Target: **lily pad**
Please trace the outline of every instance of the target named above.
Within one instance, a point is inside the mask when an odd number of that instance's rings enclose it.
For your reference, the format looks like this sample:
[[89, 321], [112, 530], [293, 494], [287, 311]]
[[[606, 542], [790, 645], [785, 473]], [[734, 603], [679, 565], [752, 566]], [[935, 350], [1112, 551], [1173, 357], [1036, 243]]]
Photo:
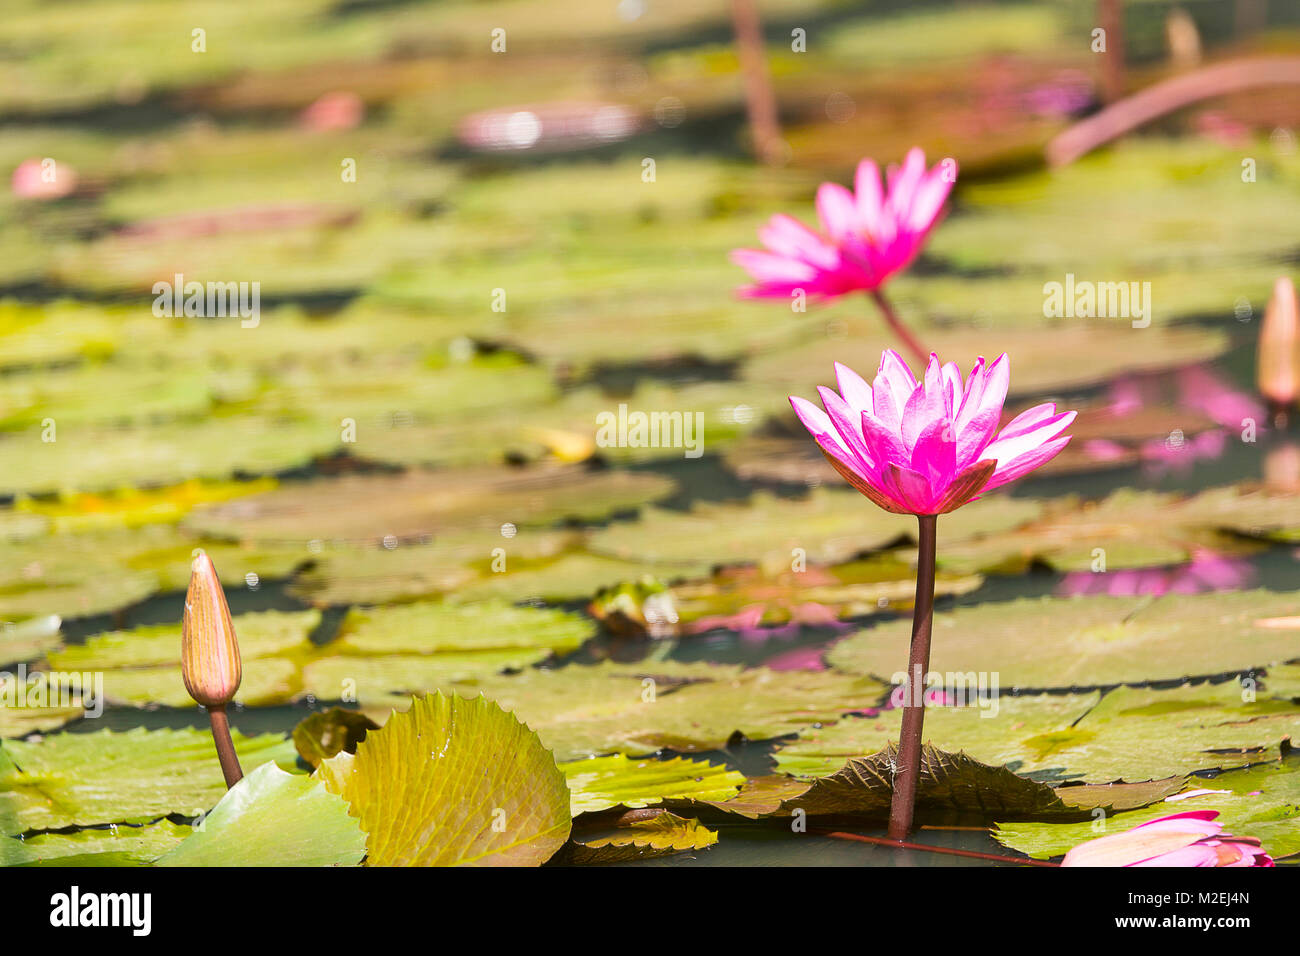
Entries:
[[[179, 624], [145, 626], [130, 631], [112, 632], [90, 637], [84, 644], [69, 646], [47, 656], [52, 670], [103, 673], [104, 698], [110, 703], [137, 706], [161, 705], [175, 707], [195, 706], [182, 681], [178, 656], [182, 632]], [[318, 611], [292, 612], [267, 611], [235, 616], [233, 620], [245, 666], [236, 701], [253, 707], [285, 702], [295, 694], [300, 667], [314, 649], [308, 638], [321, 619]]]
[[[48, 830], [115, 823], [144, 823], [170, 814], [197, 815], [214, 805], [226, 790], [210, 733], [193, 730], [146, 730], [137, 728], [126, 732], [62, 733], [34, 741], [7, 741], [0, 745], [0, 834], [14, 835], [31, 830]], [[255, 765], [270, 759], [292, 768], [297, 757], [290, 742], [274, 734], [249, 738], [236, 733], [232, 737], [242, 764]]]
[[567, 840], [571, 827], [568, 787], [553, 759], [534, 734], [514, 716], [481, 696], [472, 700], [437, 694], [414, 700], [410, 712], [393, 714], [384, 727], [371, 733], [358, 746], [355, 755], [342, 753], [322, 763], [317, 771], [328, 789], [343, 796], [365, 833], [368, 865], [459, 865], [536, 866], [546, 861]]
[[538, 648], [560, 653], [574, 650], [595, 633], [594, 623], [580, 615], [555, 609], [519, 607], [500, 602], [458, 605], [435, 602], [423, 602], [384, 608], [352, 608], [341, 622], [338, 640], [330, 645], [334, 651], [361, 654], [425, 653], [524, 648]]
[[676, 757], [667, 760], [630, 758], [622, 753], [561, 763], [571, 794], [571, 815], [602, 811], [621, 806], [633, 809], [642, 808], [668, 801], [724, 801], [734, 796], [745, 781], [745, 775], [705, 761]]
[[[1016, 775], [1007, 768], [987, 765], [963, 753], [948, 753], [927, 745], [923, 746], [916, 801], [917, 813], [954, 811], [983, 818], [1021, 819], [1026, 818], [1078, 817], [1098, 807], [1115, 809], [1146, 805], [1181, 788], [1182, 778], [1116, 787], [1055, 787]], [[892, 743], [879, 753], [849, 759], [838, 772], [814, 779], [800, 794], [786, 793], [777, 808], [763, 811], [764, 816], [787, 817], [799, 809], [809, 816], [860, 816], [881, 819], [889, 814], [898, 754]], [[749, 810], [752, 796], [742, 806]]]
[[140, 866], [147, 865], [177, 845], [192, 833], [191, 827], [164, 819], [144, 825], [112, 825], [108, 827], [78, 830], [68, 833], [40, 833], [22, 840], [11, 837], [0, 837], [0, 865], [70, 866], [75, 867]]
[[[1256, 591], [1156, 597], [1099, 596], [1027, 599], [962, 608], [935, 615], [931, 670], [942, 674], [998, 673], [1002, 686], [1028, 688], [1080, 688], [1246, 672], [1300, 656], [1300, 644], [1295, 633], [1262, 625], [1260, 621], [1296, 613], [1300, 593]], [[888, 678], [905, 667], [910, 639], [910, 620], [895, 620], [859, 632], [831, 648], [827, 658], [833, 667], [847, 672]]]
[[471, 529], [498, 531], [503, 524], [543, 526], [567, 519], [596, 519], [664, 497], [673, 487], [672, 481], [649, 473], [557, 467], [521, 470], [489, 469], [440, 472], [414, 472], [398, 475], [361, 475], [313, 481], [193, 512], [186, 526], [215, 537], [250, 541], [305, 542], [322, 539], [359, 542], [407, 539]]
[[[1006, 765], [1019, 772], [1028, 746], [1023, 742], [1042, 739], [1052, 732], [1067, 728], [1093, 708], [1101, 695], [1091, 694], [1038, 695], [1013, 697], [1002, 695], [962, 706], [926, 706], [924, 741], [946, 752], [963, 752], [992, 766]], [[902, 710], [895, 707], [877, 714], [802, 731], [798, 739], [780, 748], [775, 755], [778, 771], [798, 776], [821, 776], [839, 771], [850, 758], [878, 752], [898, 740]]]
[[562, 761], [609, 753], [643, 755], [666, 749], [687, 753], [722, 749], [733, 739], [763, 740], [792, 733], [812, 723], [832, 721], [847, 712], [873, 704], [883, 689], [874, 681], [826, 673], [737, 668], [717, 665], [650, 662], [643, 665], [601, 664], [590, 666], [570, 665], [552, 670], [532, 669], [513, 675], [502, 675], [451, 685], [462, 693], [480, 691], [523, 718]]
[[1116, 833], [1162, 816], [1193, 810], [1217, 810], [1225, 833], [1258, 838], [1267, 852], [1276, 858], [1300, 854], [1300, 760], [1294, 756], [1246, 768], [1226, 771], [1208, 780], [1191, 781], [1192, 788], [1226, 792], [1212, 792], [1172, 802], [1164, 802], [1105, 818], [1105, 830], [1098, 831], [1092, 822], [1070, 823], [999, 823], [992, 835], [1002, 844], [1036, 858], [1048, 858], [1062, 855], [1074, 846], [1108, 833]]
[[648, 819], [635, 821], [620, 827], [614, 835], [596, 838], [574, 839], [562, 852], [563, 863], [576, 865], [598, 865], [661, 857], [693, 850], [702, 850], [718, 843], [718, 834], [691, 818], [684, 818], [664, 810]]
[[31, 618], [20, 623], [6, 623], [0, 626], [0, 665], [31, 660], [60, 645], [61, 618], [57, 615], [47, 615], [39, 618]]
[[[760, 492], [744, 504], [700, 504], [687, 513], [648, 509], [637, 522], [613, 524], [592, 534], [591, 550], [625, 560], [638, 559], [670, 567], [697, 568], [702, 561], [718, 565], [756, 563], [769, 570], [789, 569], [796, 560], [808, 563], [833, 564], [916, 535], [916, 522], [908, 517], [889, 514], [873, 506], [855, 491], [816, 488], [807, 499], [784, 499]], [[998, 496], [959, 510], [943, 528], [944, 534], [961, 537], [981, 532], [993, 534], [1016, 526], [1040, 514], [1040, 504]]]
[[272, 762], [258, 767], [228, 791], [190, 836], [156, 860], [158, 866], [346, 866], [358, 864], [365, 854], [366, 840], [355, 818], [349, 815], [347, 804], [336, 794], [329, 792], [318, 778], [284, 772]]

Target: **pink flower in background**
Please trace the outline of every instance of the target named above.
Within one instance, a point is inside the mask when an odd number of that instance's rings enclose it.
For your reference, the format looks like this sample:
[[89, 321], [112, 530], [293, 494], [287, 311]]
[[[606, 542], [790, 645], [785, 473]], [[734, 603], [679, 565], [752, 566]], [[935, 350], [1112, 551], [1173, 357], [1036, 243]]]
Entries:
[[1215, 821], [1219, 811], [1202, 810], [1175, 814], [1152, 820], [1126, 831], [1092, 840], [1075, 847], [1067, 853], [1061, 866], [1120, 867], [1219, 867], [1274, 866], [1273, 861], [1261, 847], [1258, 839], [1222, 834], [1223, 825]]
[[353, 129], [362, 123], [365, 113], [364, 101], [356, 93], [348, 91], [336, 91], [322, 95], [302, 111], [300, 118], [301, 124], [308, 129], [319, 132]]
[[822, 231], [814, 231], [788, 215], [776, 215], [758, 234], [767, 249], [737, 249], [731, 259], [750, 273], [755, 283], [739, 291], [744, 297], [787, 298], [801, 289], [812, 299], [827, 300], [857, 291], [874, 291], [914, 260], [931, 228], [936, 224], [955, 179], [955, 167], [946, 161], [927, 171], [923, 150], [913, 147], [900, 169], [890, 169], [888, 191], [882, 191], [878, 166], [870, 159], [861, 160], [856, 172], [856, 194], [836, 183], [822, 183], [815, 201]]
[[920, 382], [896, 351], [886, 350], [872, 386], [843, 364], [835, 364], [840, 391], [818, 388], [825, 411], [803, 398], [790, 397], [794, 410], [840, 475], [880, 507], [894, 513], [924, 515], [945, 513], [1020, 477], [1054, 457], [1069, 442], [1069, 436], [1057, 437], [1076, 417], [1073, 411], [1057, 414], [1055, 403], [1040, 404], [1016, 417], [996, 434], [1009, 384], [1009, 359], [1005, 353], [988, 367], [981, 356], [964, 383], [956, 363], [941, 364], [933, 353]]
[[72, 168], [51, 159], [31, 159], [23, 161], [14, 171], [11, 178], [11, 193], [19, 198], [48, 200], [60, 198], [71, 193], [76, 187], [77, 177]]

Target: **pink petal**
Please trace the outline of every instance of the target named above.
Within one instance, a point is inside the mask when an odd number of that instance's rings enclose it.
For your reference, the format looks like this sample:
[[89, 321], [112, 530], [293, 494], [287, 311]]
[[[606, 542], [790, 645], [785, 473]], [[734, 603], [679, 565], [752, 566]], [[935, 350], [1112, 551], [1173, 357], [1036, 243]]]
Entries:
[[858, 232], [854, 196], [844, 187], [836, 183], [826, 182], [819, 187], [816, 200], [816, 206], [822, 226], [832, 239], [838, 242], [855, 237]]
[[836, 361], [834, 365], [837, 383], [844, 398], [853, 411], [859, 414], [864, 411], [870, 411], [874, 409], [874, 402], [872, 388], [855, 371]]
[[[989, 491], [1014, 481], [1053, 458], [1069, 443], [1071, 436], [1064, 436], [1053, 440], [1021, 456], [1006, 462], [999, 461], [999, 468], [984, 490]], [[989, 458], [991, 452], [986, 448], [984, 455]]]
[[852, 409], [837, 392], [825, 387], [819, 387], [818, 391], [834, 428], [848, 450], [866, 466], [870, 469], [875, 463], [865, 443], [861, 430], [861, 416]]

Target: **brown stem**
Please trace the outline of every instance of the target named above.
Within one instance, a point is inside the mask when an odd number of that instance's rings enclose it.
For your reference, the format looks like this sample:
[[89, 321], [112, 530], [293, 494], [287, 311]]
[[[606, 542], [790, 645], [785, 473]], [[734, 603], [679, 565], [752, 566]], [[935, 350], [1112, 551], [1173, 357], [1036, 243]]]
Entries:
[[1098, 0], [1100, 26], [1105, 30], [1106, 51], [1102, 63], [1102, 82], [1104, 99], [1108, 102], [1114, 102], [1123, 97], [1125, 85], [1125, 52], [1123, 30], [1123, 0]]
[[924, 678], [929, 666], [935, 579], [937, 515], [918, 515], [919, 531], [919, 554], [908, 675], [904, 685], [902, 723], [887, 836], [893, 841], [902, 842], [911, 830], [916, 792], [920, 773], [924, 711]]
[[1034, 859], [1009, 857], [976, 851], [934, 846], [878, 837], [873, 837], [841, 831], [818, 830], [814, 832], [833, 838], [856, 841], [895, 848], [930, 852], [1019, 865], [1055, 867], [1060, 864]]
[[892, 331], [901, 339], [905, 346], [923, 366], [927, 363], [929, 354], [898, 317], [891, 304], [880, 289], [875, 289], [870, 293]]
[[779, 165], [784, 159], [776, 101], [766, 60], [762, 30], [758, 11], [754, 0], [732, 0], [732, 10], [738, 57], [741, 65], [747, 112], [756, 153], [761, 161], [770, 165]]
[[213, 736], [224, 778], [228, 788], [231, 788], [242, 779], [243, 775], [233, 744], [225, 705], [208, 708]]
[[1170, 78], [1114, 103], [1063, 131], [1048, 144], [1046, 151], [1048, 162], [1054, 166], [1067, 165], [1099, 146], [1124, 134], [1151, 120], [1202, 100], [1254, 88], [1300, 84], [1300, 57], [1260, 57], [1219, 63]]

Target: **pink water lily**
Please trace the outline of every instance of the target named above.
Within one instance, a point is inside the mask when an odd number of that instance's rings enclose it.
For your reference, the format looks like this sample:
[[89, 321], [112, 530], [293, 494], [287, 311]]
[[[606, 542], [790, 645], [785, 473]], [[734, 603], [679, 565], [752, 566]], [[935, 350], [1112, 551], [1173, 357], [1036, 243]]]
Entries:
[[756, 283], [741, 290], [743, 296], [788, 298], [798, 288], [814, 299], [831, 299], [857, 291], [872, 291], [912, 262], [923, 245], [925, 237], [937, 221], [954, 182], [951, 165], [940, 164], [927, 171], [924, 153], [919, 147], [911, 149], [900, 168], [889, 171], [887, 192], [882, 190], [879, 169], [872, 159], [862, 159], [857, 168], [854, 193], [836, 182], [822, 183], [815, 202], [822, 231], [814, 231], [790, 216], [778, 214], [758, 233], [766, 250], [740, 249], [732, 253], [733, 261], [749, 271]]
[[880, 507], [894, 513], [922, 515], [944, 514], [1020, 477], [1053, 458], [1070, 440], [1060, 433], [1075, 419], [1075, 411], [1057, 413], [1055, 403], [1043, 403], [1024, 412], [998, 431], [1009, 383], [1009, 358], [1005, 353], [987, 367], [981, 356], [964, 382], [956, 363], [941, 364], [933, 353], [919, 382], [897, 351], [885, 350], [873, 385], [843, 364], [834, 365], [840, 391], [818, 388], [825, 411], [803, 398], [790, 396], [794, 410], [840, 475]]
[[948, 159], [927, 170], [924, 152], [919, 148], [910, 149], [901, 167], [888, 170], [888, 189], [883, 191], [877, 163], [867, 158], [858, 164], [854, 193], [835, 182], [822, 183], [815, 201], [821, 229], [816, 231], [787, 215], [776, 215], [758, 232], [765, 249], [734, 249], [731, 260], [749, 272], [755, 283], [738, 290], [742, 297], [791, 299], [801, 293], [813, 301], [828, 301], [859, 290], [872, 294], [892, 328], [919, 358], [925, 353], [898, 320], [881, 291], [887, 280], [915, 260], [928, 234], [939, 219], [956, 178], [954, 161]]
[[1202, 810], [1169, 815], [1139, 825], [1123, 832], [1102, 837], [1076, 846], [1066, 854], [1061, 866], [1120, 867], [1225, 867], [1274, 866], [1273, 861], [1261, 847], [1259, 839], [1222, 834], [1223, 824], [1216, 821], [1218, 811]]

